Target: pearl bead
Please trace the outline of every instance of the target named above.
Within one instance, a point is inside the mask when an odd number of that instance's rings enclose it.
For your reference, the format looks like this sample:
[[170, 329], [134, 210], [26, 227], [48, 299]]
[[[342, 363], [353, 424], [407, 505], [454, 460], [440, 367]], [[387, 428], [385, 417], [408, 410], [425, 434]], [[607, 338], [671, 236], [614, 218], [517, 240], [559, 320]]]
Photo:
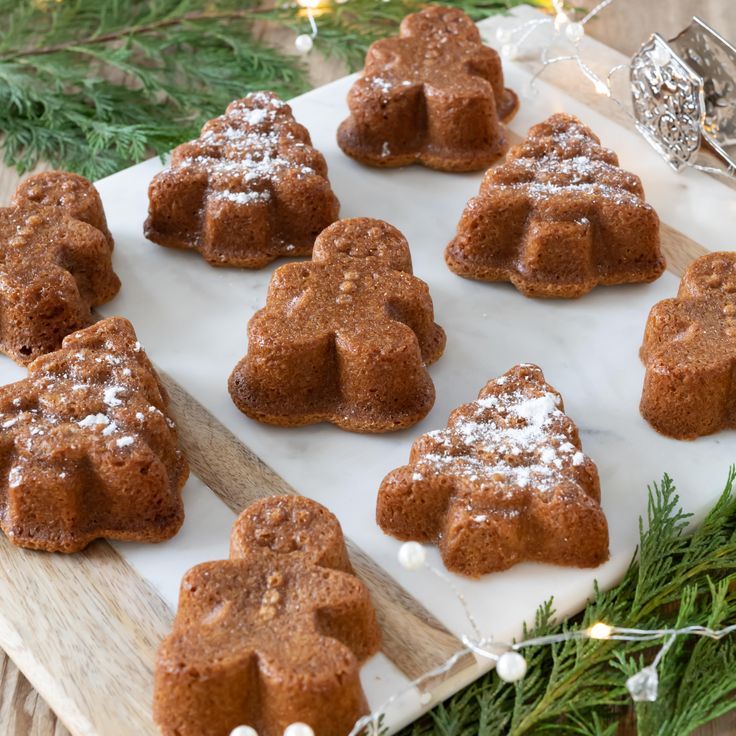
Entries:
[[422, 545], [416, 542], [406, 542], [400, 547], [398, 555], [398, 560], [401, 566], [407, 570], [411, 571], [415, 571], [423, 567], [426, 561], [426, 553]]
[[499, 678], [504, 681], [509, 683], [519, 681], [525, 676], [527, 669], [527, 664], [525, 659], [522, 655], [515, 651], [507, 651], [501, 655], [496, 664], [496, 671]]
[[313, 729], [309, 725], [302, 723], [291, 723], [285, 730], [283, 736], [315, 736]]
[[495, 37], [497, 41], [501, 44], [506, 44], [511, 42], [513, 36], [511, 30], [503, 27], [499, 27], [496, 31]]
[[501, 54], [505, 59], [512, 60], [516, 58], [518, 54], [518, 47], [514, 44], [508, 43], [510, 44], [504, 44], [501, 49]]
[[306, 34], [302, 34], [297, 36], [294, 43], [296, 48], [299, 53], [305, 54], [312, 50], [313, 46], [313, 40], [310, 35]]
[[576, 44], [581, 41], [585, 34], [584, 26], [578, 22], [571, 22], [565, 28], [565, 34], [568, 40]]
[[235, 728], [231, 731], [229, 736], [258, 736], [257, 731], [253, 728], [249, 726], [245, 725], [240, 725]]

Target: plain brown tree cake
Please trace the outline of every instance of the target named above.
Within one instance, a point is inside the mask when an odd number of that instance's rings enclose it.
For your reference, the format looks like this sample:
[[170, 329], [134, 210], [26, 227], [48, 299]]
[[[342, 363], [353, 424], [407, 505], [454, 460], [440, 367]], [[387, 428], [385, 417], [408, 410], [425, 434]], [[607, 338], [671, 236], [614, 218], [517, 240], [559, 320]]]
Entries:
[[597, 566], [608, 558], [608, 533], [606, 520], [600, 506], [599, 480], [596, 465], [583, 453], [577, 427], [565, 413], [561, 396], [545, 382], [541, 369], [533, 365], [519, 365], [486, 385], [476, 401], [459, 407], [451, 415], [446, 429], [430, 432], [418, 438], [412, 446], [409, 464], [387, 474], [378, 493], [377, 520], [383, 531], [400, 539], [437, 543], [447, 569], [472, 577], [505, 569], [525, 559], [577, 567]]
[[458, 9], [432, 6], [403, 18], [399, 36], [375, 41], [368, 50], [363, 75], [353, 86], [348, 97], [350, 116], [338, 129], [338, 143], [346, 154], [365, 164], [390, 168], [418, 162], [433, 169], [452, 171], [482, 170], [498, 159], [508, 147], [504, 123], [511, 119], [518, 108], [517, 96], [505, 87], [500, 58], [494, 50], [483, 45], [477, 28], [468, 15]]
[[77, 552], [97, 538], [155, 542], [170, 538], [180, 529], [184, 515], [180, 492], [188, 475], [187, 463], [177, 446], [176, 427], [167, 412], [168, 396], [127, 319], [110, 318], [66, 337], [61, 349], [38, 358], [28, 366], [28, 377], [0, 389], [0, 526], [14, 545], [53, 552]]
[[45, 172], [31, 176], [19, 185], [10, 206], [0, 210], [0, 349], [18, 363], [25, 364], [45, 353], [58, 349], [66, 335], [92, 323], [91, 309], [112, 299], [121, 286], [112, 266], [113, 241], [108, 229], [100, 197], [93, 185], [82, 177], [64, 172]]
[[154, 178], [149, 187], [149, 213], [143, 229], [147, 238], [163, 246], [198, 250], [211, 265], [259, 268], [282, 256], [309, 256], [317, 234], [338, 218], [339, 204], [327, 178], [327, 166], [322, 154], [313, 147], [307, 129], [295, 121], [290, 106], [270, 92], [258, 92], [229, 104], [225, 114], [206, 123], [199, 138], [179, 146], [173, 151], [170, 166]]
[[368, 709], [359, 678], [360, 663], [379, 650], [380, 634], [367, 588], [352, 572], [339, 522], [326, 508], [304, 497], [270, 497], [247, 508], [236, 522], [232, 532], [230, 560], [202, 564], [187, 572], [181, 584], [179, 606], [172, 632], [159, 649], [156, 666], [154, 716], [164, 736], [227, 736], [239, 725], [255, 728], [260, 736], [282, 736], [287, 725], [306, 722], [318, 736], [345, 736]]
[[386, 222], [365, 218], [356, 218], [337, 222], [325, 230], [316, 241], [312, 262], [287, 264], [274, 271], [264, 308], [255, 314], [248, 325], [248, 351], [230, 375], [229, 388], [234, 404], [247, 415], [264, 423], [293, 426], [329, 421], [344, 429], [362, 432], [386, 432], [412, 425], [427, 415], [435, 400], [434, 386], [425, 366], [438, 359], [444, 350], [445, 332], [434, 323], [433, 306], [426, 283], [412, 275], [410, 251], [403, 234]]
[[646, 369], [640, 408], [643, 416], [657, 431], [678, 439], [692, 439], [728, 428], [736, 428], [736, 290], [736, 252], [715, 252], [700, 257], [690, 264], [683, 276], [677, 297], [658, 302], [650, 312], [640, 353]]
[[530, 129], [527, 140], [511, 149], [504, 164], [486, 172], [478, 196], [469, 201], [460, 219], [456, 236], [447, 247], [445, 257], [450, 269], [461, 276], [486, 281], [509, 281], [527, 297], [579, 297], [600, 284], [652, 282], [662, 274], [666, 264], [660, 251], [659, 220], [653, 208], [645, 202], [640, 178], [619, 168], [616, 153], [600, 145], [598, 137], [572, 115], [557, 114]]

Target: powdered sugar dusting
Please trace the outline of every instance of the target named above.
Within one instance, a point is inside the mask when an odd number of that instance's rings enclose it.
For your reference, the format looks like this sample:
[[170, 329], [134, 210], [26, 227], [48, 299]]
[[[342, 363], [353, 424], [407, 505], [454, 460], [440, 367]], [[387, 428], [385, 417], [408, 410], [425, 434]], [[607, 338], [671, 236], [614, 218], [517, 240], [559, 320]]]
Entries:
[[120, 406], [123, 402], [118, 397], [119, 394], [125, 391], [125, 387], [118, 385], [112, 385], [105, 388], [103, 392], [103, 399], [104, 403], [111, 407]]
[[232, 104], [224, 115], [206, 124], [199, 139], [188, 144], [192, 151], [174, 163], [172, 169], [193, 167], [207, 170], [210, 193], [217, 199], [245, 206], [272, 201], [271, 188], [274, 182], [288, 171], [293, 177], [302, 178], [318, 174], [310, 164], [316, 154], [298, 132], [291, 114], [287, 112], [285, 103], [269, 93], [258, 92]]
[[[0, 413], [0, 432], [10, 436], [16, 449], [23, 452], [16, 460], [7, 483], [20, 483], [19, 469], [25, 457], [31, 457], [35, 453], [48, 457], [50, 447], [60, 441], [78, 449], [97, 442], [112, 443], [120, 449], [133, 445], [143, 428], [163, 427], [169, 432], [171, 428], [170, 419], [152, 404], [148, 389], [141, 391], [141, 365], [147, 363], [139, 344], [129, 337], [114, 332], [103, 344], [95, 343], [68, 352], [53, 362], [51, 370], [34, 372], [17, 384], [19, 395], [7, 402]], [[62, 479], [70, 466], [62, 456], [55, 472]], [[85, 341], [84, 332], [77, 332], [74, 338]]]
[[447, 429], [428, 433], [427, 449], [412, 466], [415, 475], [462, 477], [483, 487], [491, 483], [495, 489], [502, 485], [511, 494], [515, 488], [545, 493], [578, 474], [573, 468], [585, 464], [586, 457], [573, 442], [574, 426], [560, 408], [560, 397], [544, 382], [538, 369], [518, 368], [496, 381], [490, 382], [479, 399], [455, 412]]
[[108, 425], [110, 421], [106, 414], [98, 413], [96, 414], [90, 414], [86, 416], [81, 420], [77, 422], [78, 426], [85, 428], [98, 426], [99, 425]]
[[[563, 127], [557, 127], [543, 137], [530, 137], [507, 161], [504, 165], [489, 175], [489, 183], [493, 186], [499, 186], [523, 190], [536, 204], [561, 194], [569, 198], [576, 193], [599, 198], [609, 203], [634, 207], [647, 207], [645, 203], [638, 195], [638, 179], [610, 162], [611, 152], [596, 143], [579, 124], [568, 123]], [[578, 224], [589, 225], [589, 221], [583, 217]]]

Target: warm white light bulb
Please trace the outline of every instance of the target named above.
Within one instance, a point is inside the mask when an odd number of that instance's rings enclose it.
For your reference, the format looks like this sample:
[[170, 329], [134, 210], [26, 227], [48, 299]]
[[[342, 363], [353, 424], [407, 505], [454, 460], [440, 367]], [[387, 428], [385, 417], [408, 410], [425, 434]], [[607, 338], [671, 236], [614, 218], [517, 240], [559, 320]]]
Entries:
[[594, 85], [595, 91], [599, 94], [609, 96], [610, 92], [608, 87], [602, 80], [597, 80]]
[[613, 630], [611, 626], [602, 622], [597, 622], [590, 627], [588, 631], [588, 636], [593, 639], [604, 640], [610, 638], [611, 634]]

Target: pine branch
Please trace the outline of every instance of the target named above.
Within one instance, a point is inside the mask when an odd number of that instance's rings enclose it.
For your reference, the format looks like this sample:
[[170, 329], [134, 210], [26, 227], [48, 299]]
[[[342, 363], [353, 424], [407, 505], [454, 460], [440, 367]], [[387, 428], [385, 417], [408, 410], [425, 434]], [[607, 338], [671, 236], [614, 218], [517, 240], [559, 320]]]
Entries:
[[[254, 39], [254, 23], [267, 21], [301, 33], [309, 29], [305, 11], [293, 3], [274, 7], [262, 5], [256, 0], [76, 0], [68, 3], [52, 0], [0, 0], [0, 14], [7, 29], [0, 38], [0, 143], [5, 164], [24, 172], [41, 160], [97, 179], [154, 153], [161, 153], [194, 136], [204, 121], [221, 113], [230, 101], [256, 89], [270, 89], [287, 98], [306, 90], [309, 84], [302, 61]], [[402, 16], [427, 4], [419, 0], [352, 0], [344, 5], [334, 2], [319, 17], [318, 49], [358, 69], [370, 41], [396, 32]], [[445, 0], [479, 18], [515, 4], [520, 0]]]
[[[587, 627], [600, 620], [619, 626], [644, 629], [698, 625], [720, 628], [736, 621], [736, 469], [730, 470], [724, 492], [700, 526], [688, 532], [689, 515], [681, 510], [672, 480], [666, 475], [661, 483], [649, 489], [648, 519], [641, 526], [639, 552], [620, 584], [606, 593], [595, 589], [593, 598], [582, 614], [555, 625], [552, 602], [540, 607], [531, 635], [540, 635]], [[621, 719], [631, 712], [631, 700], [624, 681], [653, 659], [652, 643], [588, 640], [571, 640], [553, 646], [523, 649], [529, 666], [526, 678], [514, 685], [503, 683], [491, 672], [402, 732], [402, 736], [437, 734], [456, 736], [543, 733], [613, 736]], [[712, 640], [680, 637], [659, 664], [659, 698], [653, 703], [638, 703], [634, 713], [641, 736], [682, 736], [736, 708], [736, 639]]]
[[0, 14], [6, 13], [10, 30], [0, 42], [0, 124], [4, 161], [23, 172], [42, 159], [93, 178], [109, 174], [154, 152], [161, 153], [195, 135], [204, 120], [221, 113], [229, 102], [252, 90], [267, 88], [288, 97], [304, 90], [308, 83], [301, 62], [253, 39], [253, 22], [262, 14], [247, 3], [162, 0], [99, 3], [94, 0], [79, 0], [46, 9], [36, 1], [17, 3], [0, 1]]

